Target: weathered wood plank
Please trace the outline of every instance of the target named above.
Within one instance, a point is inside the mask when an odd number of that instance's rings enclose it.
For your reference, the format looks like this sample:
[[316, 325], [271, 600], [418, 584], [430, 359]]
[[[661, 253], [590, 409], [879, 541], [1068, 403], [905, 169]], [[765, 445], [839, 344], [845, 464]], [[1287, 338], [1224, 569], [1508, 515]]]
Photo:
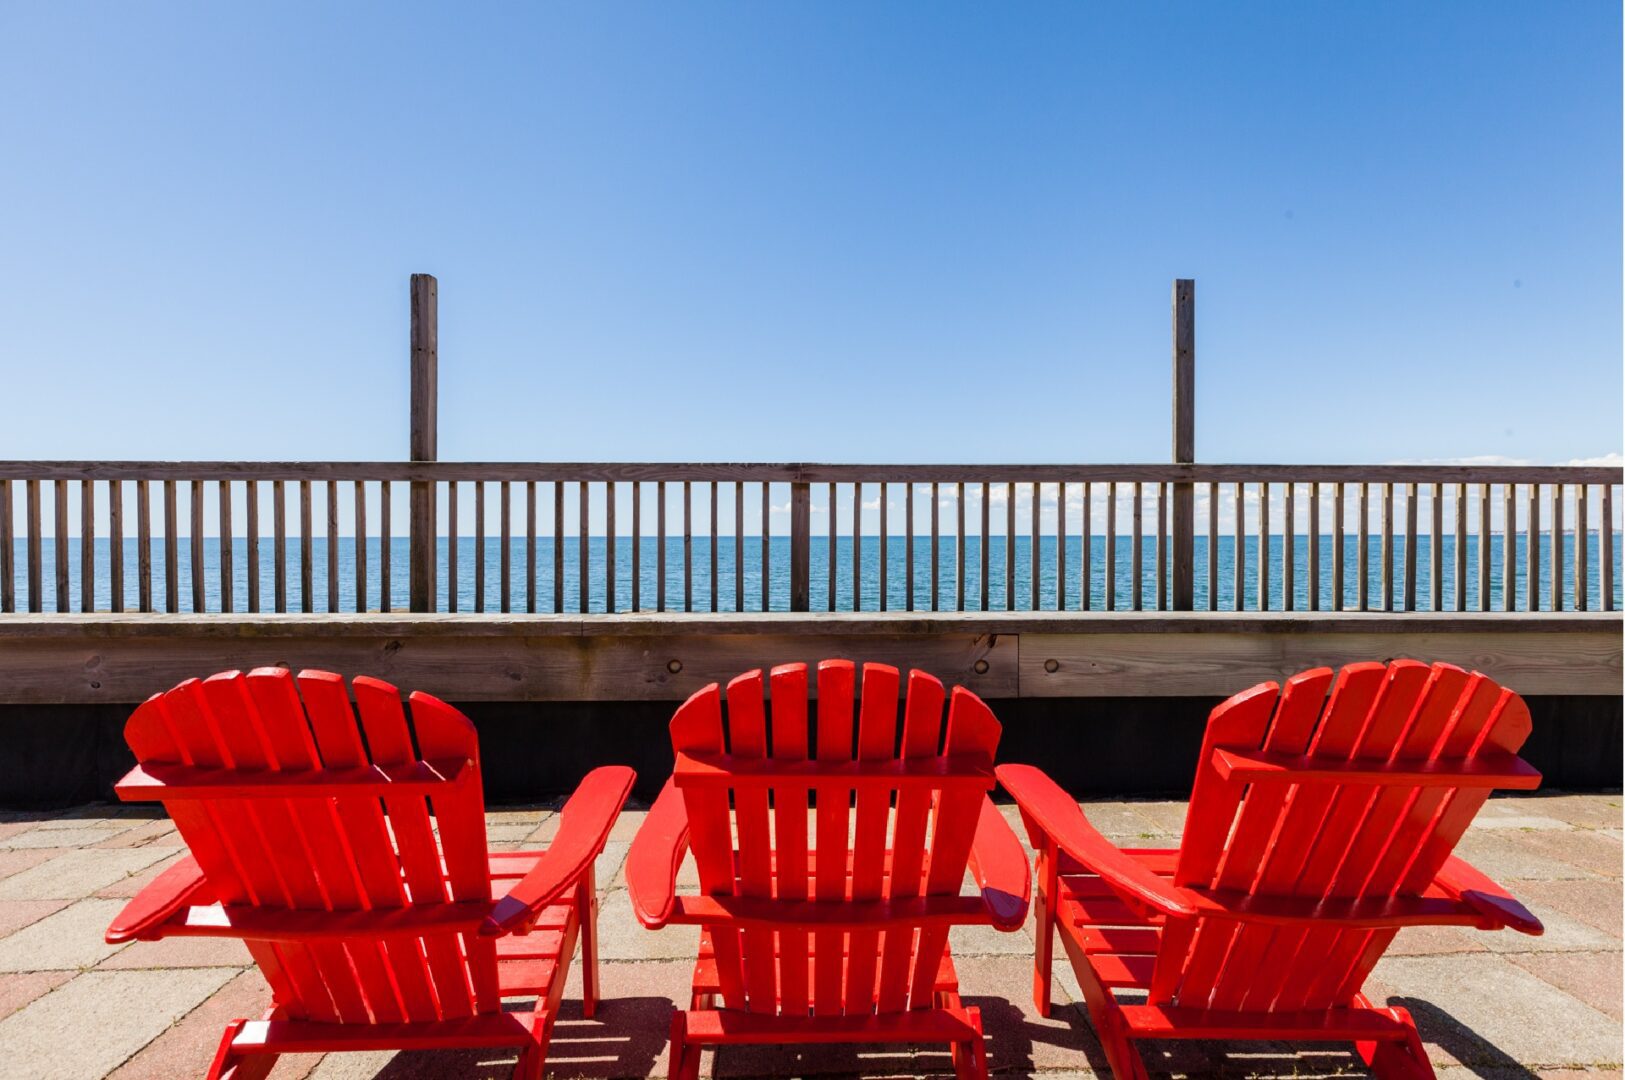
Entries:
[[1407, 486], [1404, 555], [1405, 565], [1404, 592], [1402, 610], [1409, 611], [1416, 610], [1417, 580], [1419, 490], [1417, 485], [1412, 484]]
[[[353, 486], [354, 516], [353, 530], [355, 590], [355, 610], [359, 613], [367, 612], [367, 583], [368, 573], [366, 484], [357, 480]], [[456, 485], [449, 485], [448, 497], [450, 501], [449, 522], [451, 529], [452, 542], [448, 550], [449, 569], [448, 576], [448, 604], [455, 595], [456, 581], [454, 556], [455, 546], [455, 496], [450, 493]]]
[[[234, 595], [234, 567], [232, 504], [231, 482], [222, 481], [218, 483], [219, 553], [220, 611], [231, 612], [235, 610]], [[120, 610], [116, 601], [112, 610]], [[115, 546], [119, 546], [120, 541], [115, 541]], [[335, 480], [329, 485], [337, 485]], [[333, 610], [337, 610], [336, 601]], [[336, 586], [334, 593], [336, 599]]]
[[16, 611], [15, 580], [13, 480], [0, 480], [0, 613], [10, 613]]
[[[248, 609], [249, 613], [258, 613], [261, 609], [260, 553], [259, 532], [259, 481], [245, 481], [245, 530]], [[150, 610], [150, 561], [148, 550], [150, 537], [142, 536], [137, 560], [143, 562], [139, 573], [144, 589], [141, 610]], [[143, 532], [145, 532], [147, 483], [141, 481], [137, 486]]]
[[326, 485], [326, 505], [327, 527], [326, 533], [327, 553], [326, 563], [328, 606], [329, 612], [338, 612], [340, 603], [339, 572], [338, 480], [329, 480]]
[[313, 612], [313, 531], [311, 481], [301, 479], [299, 487], [300, 553], [300, 610], [306, 613]]
[[379, 533], [380, 538], [379, 581], [380, 596], [379, 611], [386, 613], [392, 611], [392, 539], [391, 482], [382, 482], [380, 486], [380, 510]]
[[474, 572], [474, 611], [481, 614], [485, 611], [486, 548], [485, 539], [485, 483], [479, 482], [474, 485], [475, 503]]
[[192, 481], [190, 493], [190, 512], [188, 541], [192, 599], [192, 611], [197, 612], [206, 611], [204, 569], [204, 481]]
[[95, 513], [94, 482], [82, 481], [80, 485], [81, 507], [80, 548], [80, 611], [92, 613], [95, 609], [95, 532], [94, 527]]
[[60, 613], [70, 612], [69, 592], [70, 588], [67, 481], [54, 481], [53, 500], [54, 523], [53, 534], [53, 545], [55, 577], [56, 610]]
[[165, 611], [172, 613], [179, 612], [179, 585], [177, 481], [167, 479], [164, 483], [164, 517]]
[[[123, 510], [123, 482], [109, 482], [110, 609], [114, 612], [125, 611], [125, 572]], [[0, 577], [4, 578], [6, 590], [11, 588], [13, 575], [10, 494], [9, 486], [0, 483], [0, 540]], [[5, 610], [14, 610], [14, 604], [0, 605]]]

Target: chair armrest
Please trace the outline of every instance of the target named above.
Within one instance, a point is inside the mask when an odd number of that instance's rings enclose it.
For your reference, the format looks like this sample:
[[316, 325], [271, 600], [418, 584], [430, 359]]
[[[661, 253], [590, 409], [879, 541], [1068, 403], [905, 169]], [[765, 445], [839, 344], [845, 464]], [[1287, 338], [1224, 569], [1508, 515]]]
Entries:
[[683, 795], [669, 779], [635, 837], [629, 852], [626, 867], [627, 882], [634, 912], [640, 923], [650, 929], [658, 929], [671, 921], [676, 905], [676, 875], [688, 847], [689, 827]]
[[112, 945], [137, 939], [156, 940], [165, 936], [164, 926], [177, 914], [201, 899], [206, 903], [207, 882], [193, 855], [188, 854], [157, 876], [123, 907], [106, 931], [105, 941]]
[[1143, 864], [1122, 852], [1090, 825], [1076, 802], [1037, 767], [1022, 765], [1002, 765], [996, 771], [1000, 783], [1015, 800], [1023, 813], [1043, 831], [1047, 840], [1106, 881], [1118, 893], [1172, 917], [1191, 917], [1196, 911], [1185, 891], [1147, 869]]
[[588, 773], [564, 807], [554, 840], [534, 867], [496, 903], [480, 931], [488, 937], [513, 932], [533, 920], [542, 908], [554, 902], [576, 884], [602, 850], [613, 825], [631, 790], [635, 775], [632, 769], [622, 766], [603, 766]]
[[1436, 883], [1499, 926], [1513, 929], [1532, 936], [1543, 935], [1544, 927], [1538, 918], [1494, 881], [1460, 858], [1451, 855], [1436, 876]]
[[981, 892], [983, 901], [995, 929], [1008, 932], [1020, 929], [1026, 918], [1031, 896], [1031, 869], [1018, 839], [1007, 822], [988, 798], [984, 796], [968, 863]]

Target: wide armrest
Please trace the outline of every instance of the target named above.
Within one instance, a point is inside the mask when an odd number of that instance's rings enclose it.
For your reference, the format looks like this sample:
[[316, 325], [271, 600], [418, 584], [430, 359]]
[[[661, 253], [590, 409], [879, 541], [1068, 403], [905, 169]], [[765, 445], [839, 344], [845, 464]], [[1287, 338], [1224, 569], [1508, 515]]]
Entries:
[[984, 797], [973, 840], [969, 864], [992, 924], [996, 929], [1007, 932], [1020, 929], [1026, 919], [1031, 893], [1031, 870], [1019, 841], [1007, 822], [988, 798]]
[[1533, 936], [1543, 935], [1544, 927], [1538, 918], [1494, 881], [1460, 858], [1451, 855], [1436, 876], [1436, 883], [1496, 924]]
[[1077, 803], [1039, 768], [1026, 765], [1001, 765], [996, 770], [999, 782], [1014, 799], [1024, 814], [1035, 823], [1056, 847], [1105, 880], [1118, 893], [1169, 916], [1189, 917], [1196, 911], [1185, 891], [1149, 870], [1144, 864], [1121, 851], [1090, 825]]
[[206, 901], [207, 885], [203, 872], [193, 856], [188, 854], [151, 881], [123, 907], [106, 931], [105, 939], [108, 944], [117, 944], [136, 939], [156, 940], [165, 936], [164, 926], [177, 914], [200, 900]]
[[626, 863], [626, 877], [633, 909], [640, 923], [651, 929], [661, 928], [671, 920], [676, 906], [676, 876], [688, 846], [689, 826], [683, 797], [672, 781], [668, 780], [633, 840]]
[[533, 920], [540, 911], [572, 889], [601, 852], [614, 823], [631, 790], [636, 774], [625, 766], [606, 766], [590, 771], [564, 806], [553, 842], [531, 870], [495, 904], [480, 933], [491, 936], [513, 932]]

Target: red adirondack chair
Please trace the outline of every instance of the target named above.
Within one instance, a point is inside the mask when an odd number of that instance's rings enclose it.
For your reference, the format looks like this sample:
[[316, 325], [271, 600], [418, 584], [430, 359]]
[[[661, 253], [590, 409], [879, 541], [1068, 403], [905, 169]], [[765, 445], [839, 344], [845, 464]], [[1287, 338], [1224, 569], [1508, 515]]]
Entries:
[[[610, 766], [590, 772], [563, 810], [556, 838], [545, 852], [490, 853], [487, 848], [476, 732], [464, 715], [428, 694], [412, 693], [410, 724], [395, 686], [363, 676], [352, 682], [359, 723], [342, 678], [326, 672], [265, 668], [185, 682], [138, 707], [124, 733], [139, 763], [115, 788], [124, 800], [162, 800], [191, 853], [152, 882], [119, 914], [105, 936], [110, 943], [178, 936], [228, 937], [242, 939], [272, 988], [273, 1005], [263, 1018], [229, 1023], [208, 1076], [244, 1080], [266, 1076], [280, 1052], [511, 1047], [520, 1050], [516, 1077], [539, 1079], [570, 962], [580, 943], [584, 977], [584, 1012], [591, 1017], [597, 997], [593, 863], [634, 781], [631, 769]], [[537, 999], [530, 1008], [502, 1009], [505, 998]]]
[[[955, 687], [943, 735], [944, 688], [927, 673], [911, 671], [899, 734], [897, 669], [873, 663], [863, 667], [861, 706], [854, 731], [854, 664], [833, 659], [818, 665], [816, 724], [809, 723], [807, 666], [796, 664], [744, 674], [728, 684], [726, 736], [720, 689], [712, 683], [680, 706], [670, 725], [676, 769], [633, 842], [627, 866], [634, 911], [646, 927], [697, 923], [702, 929], [690, 1010], [673, 1018], [671, 1075], [696, 1077], [702, 1046], [719, 1044], [876, 1042], [947, 1043], [960, 1076], [987, 1075], [978, 1009], [962, 1005], [947, 939], [953, 924], [986, 924], [1007, 932], [1021, 928], [1028, 908], [1031, 874], [1017, 837], [987, 799], [1001, 726], [979, 697]], [[692, 845], [702, 895], [676, 896], [676, 870]], [[980, 895], [959, 896], [967, 861], [980, 887]], [[771, 733], [762, 695], [771, 686]]]
[[[1398, 661], [1302, 672], [1285, 684], [1263, 683], [1224, 702], [1210, 715], [1180, 849], [1118, 849], [1090, 825], [1076, 803], [1036, 767], [1000, 766], [999, 780], [1016, 799], [1038, 855], [1039, 882], [1035, 1001], [1048, 1014], [1053, 936], [1059, 931], [1112, 1070], [1118, 1078], [1147, 1075], [1134, 1042], [1149, 1039], [1270, 1039], [1350, 1042], [1380, 1077], [1431, 1077], [1433, 1072], [1408, 1011], [1376, 1006], [1361, 993], [1362, 983], [1402, 926], [1451, 925], [1542, 933], [1541, 923], [1515, 899], [1451, 852], [1492, 788], [1534, 789], [1541, 777], [1516, 755], [1532, 728], [1523, 699], [1484, 676], [1448, 665]], [[1124, 1004], [1116, 991], [1145, 994], [1144, 1004]]]

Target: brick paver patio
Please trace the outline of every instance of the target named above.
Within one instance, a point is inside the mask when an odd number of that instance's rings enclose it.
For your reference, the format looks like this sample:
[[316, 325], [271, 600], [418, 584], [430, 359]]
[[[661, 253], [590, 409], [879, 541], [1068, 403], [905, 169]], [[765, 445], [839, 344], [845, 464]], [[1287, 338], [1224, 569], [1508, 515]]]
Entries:
[[[204, 939], [106, 947], [101, 933], [122, 902], [180, 855], [182, 847], [167, 821], [145, 808], [93, 805], [56, 813], [0, 813], [0, 1074], [28, 1078], [167, 1078], [202, 1074], [227, 1019], [260, 1014], [269, 994], [240, 944]], [[1441, 1077], [1621, 1076], [1621, 798], [1617, 795], [1546, 795], [1491, 800], [1459, 852], [1506, 885], [1546, 922], [1544, 938], [1443, 929], [1403, 932], [1376, 971], [1369, 995], [1411, 1008]], [[597, 1020], [587, 1022], [567, 1003], [549, 1059], [550, 1076], [663, 1077], [671, 1001], [686, 994], [695, 930], [643, 931], [632, 918], [621, 865], [643, 814], [624, 813], [599, 864], [604, 1002]], [[1004, 1075], [1090, 1076], [1105, 1063], [1081, 1009], [1068, 1004], [1047, 1021], [1036, 1017], [1030, 1002], [1031, 929], [1019, 934], [956, 931], [954, 943], [964, 997], [982, 1008], [992, 1069]], [[866, 1076], [937, 1075], [950, 1070], [945, 1055], [862, 1048], [768, 1048], [707, 1055], [709, 1076], [861, 1074]], [[1148, 1044], [1154, 1072], [1176, 1075], [1359, 1075], [1359, 1061], [1341, 1048], [1299, 1052], [1280, 1045]], [[284, 1057], [272, 1075], [280, 1080], [349, 1078], [507, 1077], [512, 1063], [484, 1054], [384, 1054]], [[1087, 802], [1088, 815], [1114, 840], [1139, 846], [1175, 845], [1184, 809], [1180, 802]], [[545, 845], [555, 824], [553, 812], [540, 807], [494, 810], [488, 815], [493, 846], [510, 849]], [[1057, 997], [1077, 1000], [1069, 971], [1058, 978]]]

